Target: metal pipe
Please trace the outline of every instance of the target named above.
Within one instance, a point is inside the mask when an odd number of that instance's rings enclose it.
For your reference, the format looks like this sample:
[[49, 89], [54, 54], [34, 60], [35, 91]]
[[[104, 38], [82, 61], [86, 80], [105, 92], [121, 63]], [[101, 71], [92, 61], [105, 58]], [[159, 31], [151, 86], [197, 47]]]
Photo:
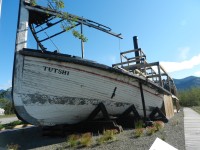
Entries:
[[[84, 58], [84, 42], [82, 38], [81, 41], [81, 48], [82, 54], [82, 58]], [[83, 25], [81, 23], [81, 35], [83, 35]]]
[[[134, 49], [138, 50], [136, 49], [138, 49], [138, 38], [139, 37], [135, 36], [133, 38]], [[135, 57], [139, 57], [139, 52], [140, 51], [135, 51]], [[137, 62], [136, 60], [136, 64], [140, 64], [140, 62], [139, 58], [136, 58]]]

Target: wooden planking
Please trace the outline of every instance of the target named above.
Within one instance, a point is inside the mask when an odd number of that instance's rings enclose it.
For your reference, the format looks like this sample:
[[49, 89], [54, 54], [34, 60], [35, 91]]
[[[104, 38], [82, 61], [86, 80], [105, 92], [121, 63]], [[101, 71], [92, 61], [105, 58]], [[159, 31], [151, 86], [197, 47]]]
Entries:
[[[50, 91], [52, 90], [51, 94], [52, 93], [62, 95], [71, 94], [71, 97], [76, 96], [77, 96], [77, 92], [82, 91], [85, 89], [88, 91], [96, 91], [95, 95], [94, 97], [94, 93], [89, 92], [89, 93], [84, 92], [79, 96], [86, 96], [92, 98], [96, 98], [96, 96], [103, 96], [98, 98], [102, 99], [109, 100], [115, 86], [119, 87], [118, 88], [116, 92], [116, 97], [120, 96], [119, 101], [133, 102], [131, 97], [133, 97], [139, 100], [139, 104], [141, 101], [140, 94], [137, 94], [140, 92], [138, 88], [134, 88], [134, 87], [130, 85], [138, 86], [138, 82], [134, 82], [128, 83], [128, 79], [124, 78], [124, 82], [127, 82], [129, 85], [111, 80], [107, 78], [102, 77], [91, 74], [85, 73], [83, 72], [70, 69], [70, 74], [67, 78], [57, 77], [60, 80], [57, 80], [56, 79], [56, 74], [49, 73], [42, 70], [39, 71], [41, 72], [36, 72], [40, 69], [37, 68], [43, 68], [39, 66], [40, 64], [35, 65], [33, 69], [32, 63], [30, 64], [26, 67], [26, 60], [25, 63], [25, 69], [24, 74], [25, 74], [24, 78], [28, 77], [27, 78], [26, 81], [27, 83], [28, 81], [27, 86], [33, 81], [31, 80], [35, 80], [36, 84], [45, 84], [43, 88], [43, 89], [50, 88], [52, 84], [52, 89], [47, 90]], [[150, 92], [146, 92], [145, 95], [145, 99], [151, 99], [146, 102], [151, 104], [151, 100], [157, 102], [157, 96], [149, 93]], [[55, 84], [56, 82], [58, 83], [60, 83], [57, 85], [63, 85], [61, 89], [55, 93]], [[153, 92], [151, 93], [156, 93], [154, 90], [144, 86], [144, 89]], [[101, 75], [105, 75], [107, 73], [103, 72], [97, 72], [93, 67], [95, 73], [96, 72]], [[83, 71], [88, 69], [84, 66], [82, 66]], [[65, 86], [68, 85], [64, 82], [66, 82], [71, 85], [69, 86]], [[65, 66], [72, 65], [66, 63]], [[51, 64], [53, 66], [55, 65], [52, 61]], [[72, 91], [72, 87], [75, 86], [76, 88], [75, 87]], [[79, 66], [74, 66], [75, 69]], [[41, 74], [40, 78], [37, 77]], [[128, 99], [127, 96], [123, 96], [128, 94]], [[114, 76], [112, 73], [110, 76]], [[81, 88], [81, 85], [85, 85], [83, 86]], [[68, 89], [64, 90], [62, 90], [66, 88]], [[72, 96], [73, 92], [75, 94]], [[118, 100], [115, 98], [116, 102]], [[35, 76], [34, 78], [34, 74], [35, 72]], [[57, 81], [54, 82], [55, 79]], [[83, 94], [86, 93], [86, 95]], [[49, 74], [44, 74], [47, 73]], [[92, 95], [89, 94], [91, 93]]]
[[184, 111], [184, 123], [185, 139], [185, 144], [186, 150], [199, 150], [200, 148], [200, 114], [199, 114], [190, 108], [186, 108], [185, 106]]
[[[103, 101], [107, 107], [109, 114], [120, 114], [132, 104], [135, 104], [140, 114], [143, 115], [141, 99], [138, 82], [133, 78], [122, 75], [117, 74], [91, 67], [63, 62], [58, 62], [40, 58], [30, 57], [25, 56], [23, 68], [22, 86], [21, 90], [19, 94], [23, 100], [30, 99], [29, 94], [35, 95], [39, 94], [43, 97], [47, 97], [53, 100], [55, 96], [59, 97], [76, 97], [77, 99], [84, 98], [89, 100], [93, 99], [94, 100]], [[41, 125], [49, 122], [54, 123], [63, 123], [64, 118], [66, 118], [67, 123], [75, 123], [83, 119], [88, 116], [95, 107], [95, 105], [88, 103], [84, 105], [67, 105], [44, 103], [40, 103], [38, 99], [37, 103], [26, 104], [25, 107], [29, 114], [40, 121]], [[149, 106], [154, 107], [161, 107], [163, 100], [163, 94], [156, 95], [157, 92], [153, 89], [144, 85], [144, 95], [146, 103], [147, 110], [149, 109]], [[58, 73], [46, 71], [45, 70], [44, 66], [69, 71], [69, 75], [63, 75]], [[128, 104], [121, 107], [117, 107], [113, 104], [117, 102], [128, 103]], [[115, 87], [117, 87], [117, 89], [114, 97], [111, 100], [111, 96]], [[148, 115], [151, 111], [147, 111]]]
[[172, 96], [170, 95], [164, 95], [164, 102], [165, 114], [168, 119], [169, 119], [174, 116], [174, 112], [172, 100]]

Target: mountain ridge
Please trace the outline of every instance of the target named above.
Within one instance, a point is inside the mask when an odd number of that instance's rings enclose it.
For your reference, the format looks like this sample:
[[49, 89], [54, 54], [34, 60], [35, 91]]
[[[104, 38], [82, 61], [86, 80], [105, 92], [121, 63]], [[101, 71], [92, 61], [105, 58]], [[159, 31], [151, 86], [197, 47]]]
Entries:
[[193, 88], [200, 88], [200, 77], [193, 76], [189, 76], [187, 77], [186, 77], [182, 79], [174, 79], [174, 84], [175, 82], [176, 88], [180, 91], [185, 90]]

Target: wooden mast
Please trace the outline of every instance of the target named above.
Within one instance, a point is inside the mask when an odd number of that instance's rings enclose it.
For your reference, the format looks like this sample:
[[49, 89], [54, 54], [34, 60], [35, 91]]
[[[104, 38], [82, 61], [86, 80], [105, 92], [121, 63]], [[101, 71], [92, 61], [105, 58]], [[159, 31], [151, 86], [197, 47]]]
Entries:
[[27, 43], [28, 27], [28, 23], [29, 13], [27, 9], [25, 8], [24, 1], [29, 2], [31, 1], [28, 0], [20, 0], [19, 8], [18, 21], [17, 30], [16, 37], [16, 41], [15, 50], [16, 52], [22, 50], [22, 49], [27, 47]]

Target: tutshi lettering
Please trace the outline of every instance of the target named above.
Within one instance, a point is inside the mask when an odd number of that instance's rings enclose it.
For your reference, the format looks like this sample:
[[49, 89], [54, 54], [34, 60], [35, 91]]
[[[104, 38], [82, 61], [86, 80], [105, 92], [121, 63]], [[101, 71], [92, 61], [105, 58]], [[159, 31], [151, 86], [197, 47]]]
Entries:
[[51, 72], [64, 75], [69, 75], [69, 71], [63, 70], [64, 69], [59, 69], [51, 67], [43, 66], [45, 72], [46, 71]]

